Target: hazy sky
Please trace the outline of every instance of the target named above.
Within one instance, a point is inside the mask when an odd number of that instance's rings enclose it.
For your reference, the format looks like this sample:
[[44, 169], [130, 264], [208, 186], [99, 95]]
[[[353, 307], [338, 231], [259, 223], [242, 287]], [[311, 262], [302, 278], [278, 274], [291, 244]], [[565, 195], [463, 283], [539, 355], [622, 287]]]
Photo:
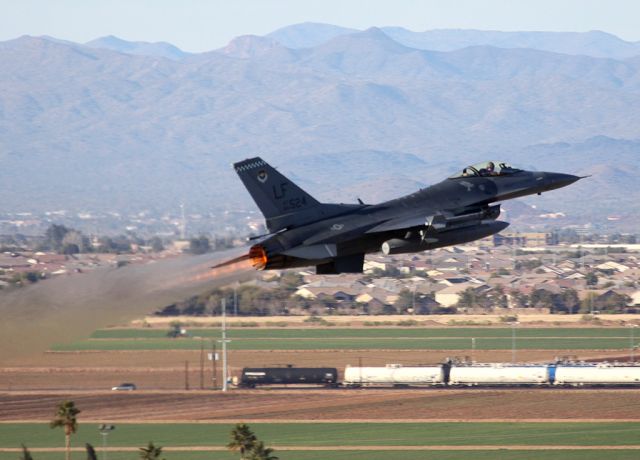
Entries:
[[283, 26], [306, 21], [321, 22], [362, 29], [374, 26], [400, 26], [417, 31], [440, 28], [471, 28], [489, 30], [528, 30], [573, 31], [603, 30], [630, 41], [640, 41], [640, 1], [635, 0], [319, 0], [55, 0], [0, 0], [0, 42], [23, 35], [48, 35], [77, 42], [85, 42], [104, 35], [115, 35], [128, 40], [153, 41], [167, 41], [187, 51], [205, 51], [223, 46], [235, 36], [246, 34], [263, 35]]

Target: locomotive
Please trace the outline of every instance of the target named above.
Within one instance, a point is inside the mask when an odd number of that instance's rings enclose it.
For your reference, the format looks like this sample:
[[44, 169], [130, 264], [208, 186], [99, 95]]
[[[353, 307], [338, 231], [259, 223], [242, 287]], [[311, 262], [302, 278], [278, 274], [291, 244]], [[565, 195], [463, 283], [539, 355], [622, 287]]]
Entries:
[[292, 366], [286, 367], [260, 368], [244, 368], [240, 378], [236, 383], [238, 387], [253, 388], [259, 385], [289, 385], [302, 384], [306, 385], [313, 384], [327, 386], [338, 386], [338, 372], [336, 368], [296, 368]]

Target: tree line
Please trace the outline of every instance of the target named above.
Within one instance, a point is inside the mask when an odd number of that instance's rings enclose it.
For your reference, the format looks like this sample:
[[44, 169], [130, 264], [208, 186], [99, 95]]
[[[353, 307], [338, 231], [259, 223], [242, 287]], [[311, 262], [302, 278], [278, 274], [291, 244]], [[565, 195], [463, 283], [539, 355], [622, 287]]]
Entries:
[[[510, 291], [511, 305], [517, 308], [549, 308], [551, 313], [568, 314], [588, 313], [595, 310], [605, 313], [636, 313], [636, 309], [627, 306], [631, 300], [629, 296], [609, 291], [599, 295], [590, 292], [584, 299], [580, 299], [576, 290], [572, 289], [563, 289], [559, 294], [542, 288], [533, 290], [529, 295], [516, 290]], [[501, 285], [489, 290], [479, 290], [472, 288], [468, 288], [460, 294], [460, 298], [456, 306], [458, 309], [471, 308], [481, 308], [489, 310], [495, 307], [507, 308], [510, 301]]]
[[37, 249], [43, 251], [50, 251], [62, 254], [70, 255], [82, 253], [128, 253], [132, 251], [132, 245], [149, 246], [153, 252], [159, 252], [164, 250], [164, 242], [160, 237], [156, 236], [145, 240], [133, 234], [123, 234], [111, 237], [107, 236], [98, 237], [95, 242], [81, 232], [63, 225], [51, 224], [47, 229], [42, 240]]
[[[127, 233], [114, 236], [104, 236], [98, 237], [93, 241], [81, 231], [58, 224], [50, 224], [36, 248], [42, 251], [49, 251], [69, 255], [84, 253], [131, 253], [134, 246], [149, 248], [150, 252], [161, 252], [172, 239], [164, 239], [158, 236], [153, 236], [149, 238], [143, 238], [131, 233]], [[227, 249], [233, 247], [234, 238], [217, 236], [210, 238], [205, 235], [189, 238], [187, 251], [193, 254], [202, 254], [216, 250]]]

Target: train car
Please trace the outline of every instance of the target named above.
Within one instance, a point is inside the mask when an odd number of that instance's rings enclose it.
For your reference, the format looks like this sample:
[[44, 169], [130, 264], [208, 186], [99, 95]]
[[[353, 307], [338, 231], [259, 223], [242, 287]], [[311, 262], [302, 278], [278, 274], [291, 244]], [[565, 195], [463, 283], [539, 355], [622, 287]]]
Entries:
[[500, 363], [494, 364], [482, 364], [452, 365], [450, 369], [448, 384], [453, 386], [510, 385], [544, 385], [549, 383], [548, 365], [520, 365]]
[[577, 386], [608, 385], [636, 385], [640, 386], [640, 366], [635, 365], [613, 364], [609, 363], [587, 364], [557, 364], [553, 383], [554, 385]]
[[389, 364], [384, 367], [357, 367], [347, 366], [345, 370], [343, 384], [348, 387], [375, 386], [398, 386], [421, 385], [445, 385], [445, 372], [442, 365], [434, 366], [415, 366], [407, 367], [397, 364]]
[[338, 372], [336, 368], [299, 368], [288, 366], [289, 367], [266, 368], [244, 368], [242, 372], [238, 386], [242, 387], [253, 388], [258, 385], [281, 385], [312, 384], [330, 386], [337, 386], [338, 382]]

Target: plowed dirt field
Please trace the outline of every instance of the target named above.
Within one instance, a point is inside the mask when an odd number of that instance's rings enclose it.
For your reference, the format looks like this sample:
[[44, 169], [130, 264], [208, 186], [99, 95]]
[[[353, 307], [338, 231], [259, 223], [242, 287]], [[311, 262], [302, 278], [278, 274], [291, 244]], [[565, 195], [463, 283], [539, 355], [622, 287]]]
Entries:
[[49, 421], [54, 407], [60, 400], [71, 399], [82, 409], [83, 420], [171, 421], [280, 420], [382, 421], [387, 420], [408, 421], [481, 420], [485, 421], [562, 420], [640, 420], [640, 399], [636, 390], [606, 390], [523, 389], [491, 390], [460, 389], [390, 390], [281, 389], [277, 390], [235, 390], [227, 393], [194, 391], [186, 392], [136, 392], [126, 393], [104, 392], [8, 392], [0, 393], [0, 421]]

